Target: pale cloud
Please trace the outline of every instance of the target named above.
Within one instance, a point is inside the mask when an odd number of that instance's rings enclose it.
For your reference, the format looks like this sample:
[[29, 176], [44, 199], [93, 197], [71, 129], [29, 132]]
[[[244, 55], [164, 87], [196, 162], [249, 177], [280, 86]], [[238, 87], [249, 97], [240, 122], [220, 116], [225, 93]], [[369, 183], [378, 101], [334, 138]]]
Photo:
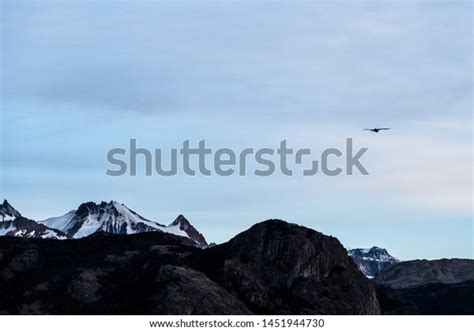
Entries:
[[[402, 216], [409, 219], [416, 215], [423, 218], [469, 217], [472, 213], [473, 200], [472, 193], [473, 176], [472, 171], [472, 146], [470, 139], [472, 128], [469, 120], [463, 121], [447, 117], [444, 121], [440, 119], [424, 122], [416, 121], [394, 126], [388, 131], [376, 134], [362, 131], [362, 127], [333, 123], [303, 124], [282, 125], [273, 135], [275, 139], [283, 136], [300, 148], [310, 145], [315, 152], [332, 146], [344, 151], [345, 137], [354, 138], [354, 144], [357, 148], [368, 147], [367, 151], [363, 158], [363, 163], [369, 172], [368, 176], [357, 175], [351, 176], [341, 176], [337, 179], [317, 178], [303, 178], [300, 184], [318, 197], [324, 196], [329, 201], [339, 201], [350, 198], [353, 202], [359, 201], [363, 204], [368, 201], [373, 201], [375, 205], [382, 201], [404, 212], [383, 216], [387, 220]], [[314, 182], [313, 189], [309, 188], [304, 182]]]

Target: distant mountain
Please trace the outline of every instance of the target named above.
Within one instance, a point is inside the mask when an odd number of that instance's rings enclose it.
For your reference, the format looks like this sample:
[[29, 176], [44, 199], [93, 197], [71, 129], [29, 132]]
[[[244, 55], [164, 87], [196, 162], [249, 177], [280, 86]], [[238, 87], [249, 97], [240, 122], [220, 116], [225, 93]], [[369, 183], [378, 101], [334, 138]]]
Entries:
[[388, 253], [386, 249], [380, 248], [375, 246], [369, 249], [365, 248], [348, 249], [348, 253], [350, 257], [352, 257], [358, 268], [365, 276], [369, 278], [373, 278], [380, 272], [390, 266], [399, 262], [399, 260]]
[[406, 288], [424, 285], [432, 283], [437, 283], [450, 284], [459, 283], [467, 281], [474, 281], [474, 260], [468, 259], [442, 259], [438, 260], [417, 260], [401, 262], [386, 269], [377, 275], [374, 282], [379, 285], [388, 286], [394, 288]]
[[186, 233], [187, 237], [199, 244], [202, 247], [207, 247], [208, 245], [207, 241], [206, 240], [203, 235], [194, 228], [191, 224], [183, 215], [179, 215], [167, 228], [169, 230], [164, 232], [170, 232], [172, 233], [171, 229], [176, 229], [179, 233], [183, 232]]
[[387, 314], [470, 314], [474, 314], [474, 260], [466, 259], [442, 259], [440, 260], [419, 260], [400, 262], [380, 272], [375, 279], [377, 294], [381, 307], [382, 313]]
[[0, 236], [8, 236], [32, 238], [53, 239], [67, 239], [66, 235], [60, 231], [53, 229], [24, 217], [13, 207], [5, 199], [3, 203], [0, 207]]
[[[206, 249], [197, 249], [192, 240], [162, 232], [150, 232], [121, 236], [99, 233], [76, 240], [55, 241], [29, 240], [22, 238], [0, 238], [0, 313], [5, 314], [214, 314], [220, 315], [259, 314], [379, 314], [379, 306], [373, 284], [358, 271], [337, 239], [307, 228], [277, 220], [269, 220], [255, 225], [226, 243]], [[175, 226], [186, 228], [181, 220]]]
[[62, 216], [50, 218], [39, 222], [39, 223], [63, 232], [70, 238], [82, 238], [98, 232], [105, 232], [115, 234], [131, 234], [160, 231], [192, 239], [199, 247], [206, 247], [207, 243], [204, 237], [181, 215], [173, 222], [168, 227], [157, 222], [146, 219], [124, 205], [115, 201], [97, 203], [89, 202], [81, 204], [77, 210], [73, 210]]
[[66, 235], [59, 230], [53, 229], [29, 219], [22, 217], [18, 217], [11, 221], [6, 221], [0, 222], [0, 236], [9, 236], [29, 238], [54, 239], [69, 239]]

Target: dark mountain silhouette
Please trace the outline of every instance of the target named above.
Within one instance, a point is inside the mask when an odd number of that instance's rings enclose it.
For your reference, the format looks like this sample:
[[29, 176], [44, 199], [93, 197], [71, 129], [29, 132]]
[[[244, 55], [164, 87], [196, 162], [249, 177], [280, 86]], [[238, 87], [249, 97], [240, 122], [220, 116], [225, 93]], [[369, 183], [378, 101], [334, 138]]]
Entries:
[[443, 284], [459, 283], [467, 281], [474, 281], [474, 260], [468, 259], [454, 259], [426, 260], [415, 260], [402, 262], [394, 265], [382, 271], [375, 279], [375, 283], [379, 285], [389, 286], [393, 288], [409, 288], [434, 283], [445, 283]]
[[256, 225], [224, 244], [205, 249], [197, 248], [193, 240], [161, 232], [154, 232], [126, 235], [99, 233], [77, 240], [46, 240], [6, 237], [0, 237], [0, 312], [9, 314], [256, 314], [378, 314], [379, 308], [374, 287], [359, 271], [338, 240], [310, 229], [276, 220], [271, 220]]
[[423, 260], [418, 260], [402, 262], [383, 270], [375, 279], [377, 286], [377, 292], [382, 312], [386, 314], [474, 314], [474, 260], [464, 259], [442, 259], [433, 261]]
[[[345, 250], [337, 239], [303, 227], [277, 220], [271, 220], [257, 224], [222, 245], [208, 244], [203, 236], [181, 214], [168, 227], [146, 219], [118, 202], [87, 203], [61, 217], [38, 222], [25, 218], [5, 200], [0, 206], [0, 313], [7, 314], [376, 314], [380, 312], [387, 314], [474, 314], [474, 261], [466, 259], [419, 260], [400, 262], [381, 248]], [[69, 239], [78, 238], [73, 240], [43, 240], [48, 239]], [[53, 225], [64, 230], [54, 229], [47, 225]], [[375, 277], [372, 282], [363, 276]]]

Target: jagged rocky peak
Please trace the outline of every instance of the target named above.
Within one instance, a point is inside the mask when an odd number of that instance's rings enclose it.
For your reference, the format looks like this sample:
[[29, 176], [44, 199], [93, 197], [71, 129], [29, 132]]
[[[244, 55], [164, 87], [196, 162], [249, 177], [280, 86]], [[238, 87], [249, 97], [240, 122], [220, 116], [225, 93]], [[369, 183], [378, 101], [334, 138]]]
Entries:
[[370, 278], [374, 278], [379, 273], [383, 270], [392, 265], [401, 261], [389, 254], [386, 249], [375, 246], [371, 248], [361, 248], [349, 249], [348, 253], [356, 264], [358, 268], [366, 277]]
[[181, 214], [169, 225], [179, 225], [184, 227], [188, 227], [191, 226], [191, 225], [187, 219]]
[[[83, 203], [78, 207], [78, 208], [76, 212], [77, 215], [82, 215], [90, 213], [97, 212], [99, 209], [99, 205], [91, 201]], [[105, 206], [104, 202], [101, 202], [102, 206]]]
[[21, 215], [14, 207], [10, 205], [6, 198], [0, 206], [0, 221], [11, 221], [19, 217], [21, 217]]
[[113, 201], [107, 202], [103, 201], [99, 204], [96, 203], [91, 201], [83, 203], [79, 206], [76, 212], [76, 214], [80, 216], [90, 214], [94, 214], [102, 212], [106, 211], [104, 210], [109, 210], [116, 214], [118, 214], [118, 210], [115, 206], [118, 202], [111, 200]]
[[207, 247], [208, 245], [206, 240], [202, 234], [196, 230], [192, 224], [182, 215], [181, 214], [168, 226], [169, 228], [176, 227], [181, 231], [185, 232], [189, 238], [193, 240], [198, 243], [199, 246], [203, 247]]

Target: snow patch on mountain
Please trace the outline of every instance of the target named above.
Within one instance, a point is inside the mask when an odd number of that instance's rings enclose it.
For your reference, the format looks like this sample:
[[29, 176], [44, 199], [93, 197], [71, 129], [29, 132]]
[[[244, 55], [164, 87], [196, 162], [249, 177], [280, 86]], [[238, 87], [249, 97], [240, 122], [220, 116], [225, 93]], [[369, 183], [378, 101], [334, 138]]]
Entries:
[[39, 221], [39, 223], [43, 224], [49, 227], [55, 228], [57, 229], [66, 228], [75, 215], [76, 210], [72, 210], [66, 214], [58, 217], [53, 217], [43, 221]]

